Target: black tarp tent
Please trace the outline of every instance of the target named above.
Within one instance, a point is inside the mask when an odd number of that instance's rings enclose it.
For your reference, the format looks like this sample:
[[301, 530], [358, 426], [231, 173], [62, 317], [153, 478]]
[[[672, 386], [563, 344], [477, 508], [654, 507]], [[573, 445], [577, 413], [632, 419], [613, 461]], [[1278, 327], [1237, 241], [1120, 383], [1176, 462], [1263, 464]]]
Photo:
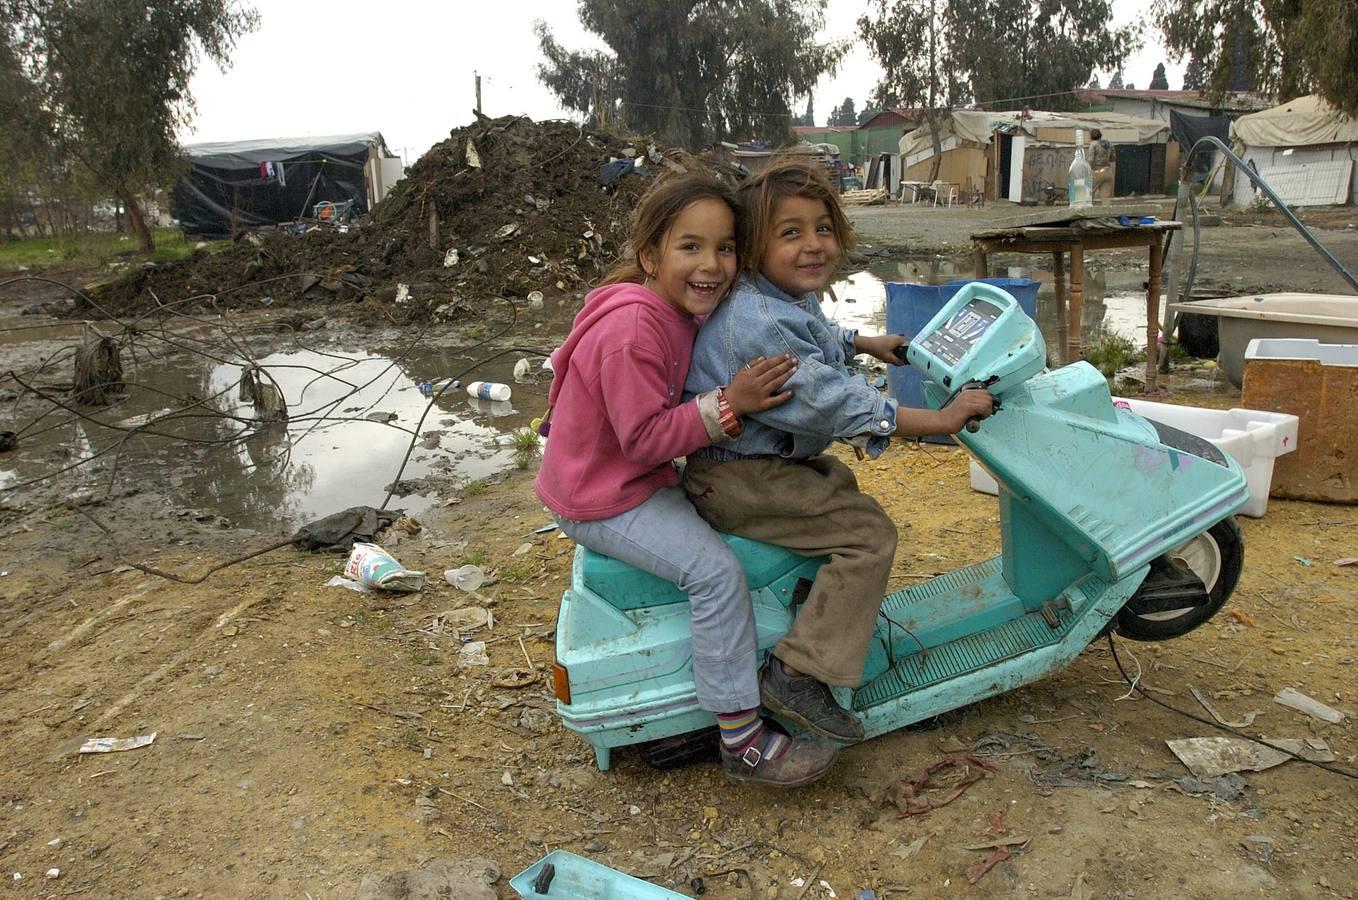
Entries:
[[243, 230], [298, 220], [309, 215], [317, 203], [352, 201], [355, 215], [367, 211], [373, 192], [368, 162], [392, 157], [379, 132], [360, 134], [193, 144], [184, 147], [191, 165], [171, 191], [171, 213], [185, 233], [213, 237], [228, 237]]

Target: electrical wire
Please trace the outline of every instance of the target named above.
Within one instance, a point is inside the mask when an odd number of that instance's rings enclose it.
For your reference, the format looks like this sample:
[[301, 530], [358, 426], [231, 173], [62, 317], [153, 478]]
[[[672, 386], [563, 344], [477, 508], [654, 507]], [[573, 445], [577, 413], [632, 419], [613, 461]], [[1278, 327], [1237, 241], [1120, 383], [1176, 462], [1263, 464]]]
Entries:
[[1118, 655], [1115, 642], [1111, 631], [1106, 637], [1114, 661], [1119, 672], [1132, 690], [1159, 706], [1192, 720], [1207, 725], [1231, 735], [1242, 738], [1285, 754], [1291, 758], [1352, 780], [1358, 780], [1358, 772], [1338, 766], [1309, 759], [1271, 743], [1261, 737], [1253, 736], [1210, 719], [1199, 716], [1160, 700], [1153, 696], [1142, 687], [1140, 679], [1133, 680], [1126, 672]]

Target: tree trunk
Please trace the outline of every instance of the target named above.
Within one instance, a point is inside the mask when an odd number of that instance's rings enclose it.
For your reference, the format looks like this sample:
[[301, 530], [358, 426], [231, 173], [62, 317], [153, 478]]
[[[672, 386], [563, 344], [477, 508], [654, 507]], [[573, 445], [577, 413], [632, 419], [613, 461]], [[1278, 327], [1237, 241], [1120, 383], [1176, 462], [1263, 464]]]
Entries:
[[149, 255], [154, 252], [154, 237], [146, 221], [137, 199], [131, 192], [124, 189], [119, 189], [116, 194], [126, 210], [129, 226], [132, 233], [137, 238], [140, 254]]
[[928, 180], [931, 183], [937, 180], [942, 160], [942, 150], [939, 132], [938, 109], [931, 108], [925, 111], [926, 120], [930, 133], [933, 154], [930, 174]]

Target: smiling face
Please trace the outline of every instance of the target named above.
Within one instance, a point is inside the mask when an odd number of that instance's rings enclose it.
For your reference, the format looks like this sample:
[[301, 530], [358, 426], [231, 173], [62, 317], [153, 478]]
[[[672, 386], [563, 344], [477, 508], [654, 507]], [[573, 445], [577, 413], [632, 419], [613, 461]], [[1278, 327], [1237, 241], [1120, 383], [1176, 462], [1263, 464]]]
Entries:
[[658, 245], [645, 248], [638, 254], [643, 270], [651, 280], [650, 287], [660, 296], [681, 311], [697, 316], [711, 313], [730, 288], [737, 269], [735, 218], [729, 206], [720, 200], [703, 198], [684, 207], [662, 237]]
[[840, 255], [840, 246], [835, 236], [831, 214], [823, 201], [801, 196], [786, 196], [776, 202], [760, 267], [762, 274], [783, 291], [797, 298], [809, 292], [821, 290], [830, 280]]

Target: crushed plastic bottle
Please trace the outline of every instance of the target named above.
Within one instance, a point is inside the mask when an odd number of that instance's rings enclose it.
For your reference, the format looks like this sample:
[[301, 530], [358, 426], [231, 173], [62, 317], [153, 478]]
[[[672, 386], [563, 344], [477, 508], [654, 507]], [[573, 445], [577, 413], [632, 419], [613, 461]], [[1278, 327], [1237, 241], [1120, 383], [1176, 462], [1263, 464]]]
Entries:
[[445, 571], [444, 576], [446, 581], [451, 585], [461, 590], [468, 592], [476, 591], [484, 582], [485, 576], [483, 570], [475, 565], [465, 565], [459, 568]]
[[446, 379], [441, 381], [431, 382], [424, 382], [419, 384], [418, 388], [424, 397], [430, 397], [436, 394], [444, 393], [460, 387], [460, 381], [455, 379]]

